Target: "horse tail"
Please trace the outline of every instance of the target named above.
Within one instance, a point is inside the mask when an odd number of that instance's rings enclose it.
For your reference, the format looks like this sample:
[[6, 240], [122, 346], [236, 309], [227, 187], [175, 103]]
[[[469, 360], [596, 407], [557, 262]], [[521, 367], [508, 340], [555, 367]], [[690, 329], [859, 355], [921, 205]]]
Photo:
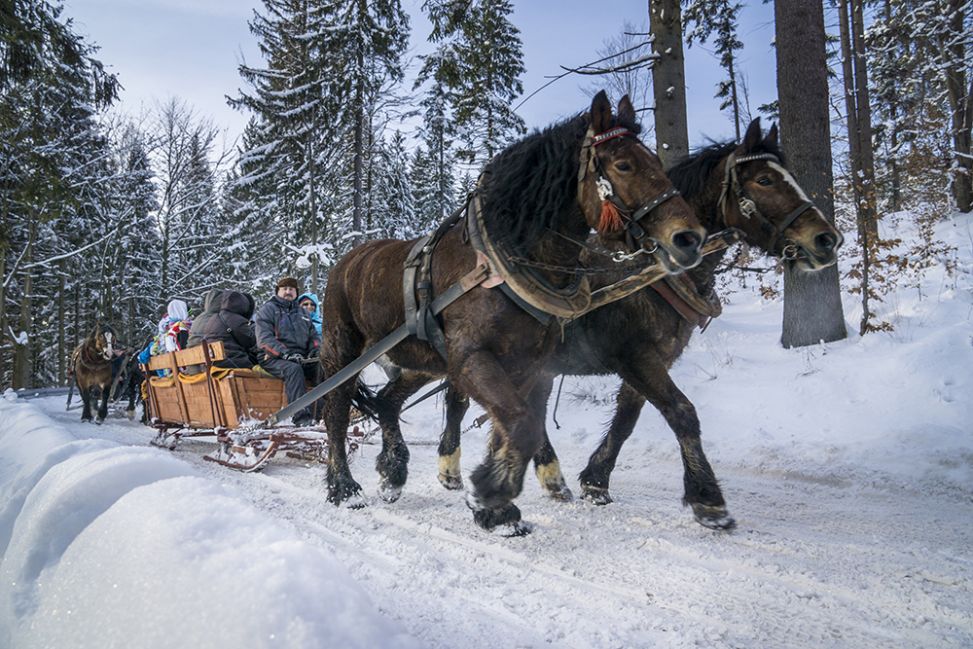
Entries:
[[360, 380], [357, 380], [356, 389], [352, 397], [352, 406], [360, 412], [368, 419], [379, 424], [379, 418], [384, 414], [396, 412], [392, 404], [388, 400], [381, 397], [364, 383]]

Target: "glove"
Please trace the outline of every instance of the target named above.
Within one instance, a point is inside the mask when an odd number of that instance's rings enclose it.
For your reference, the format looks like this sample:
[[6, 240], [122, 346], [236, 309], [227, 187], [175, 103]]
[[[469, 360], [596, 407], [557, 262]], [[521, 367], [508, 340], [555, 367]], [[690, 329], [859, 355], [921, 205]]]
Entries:
[[295, 353], [291, 353], [284, 356], [284, 359], [291, 362], [300, 363], [304, 362], [304, 358], [301, 354]]

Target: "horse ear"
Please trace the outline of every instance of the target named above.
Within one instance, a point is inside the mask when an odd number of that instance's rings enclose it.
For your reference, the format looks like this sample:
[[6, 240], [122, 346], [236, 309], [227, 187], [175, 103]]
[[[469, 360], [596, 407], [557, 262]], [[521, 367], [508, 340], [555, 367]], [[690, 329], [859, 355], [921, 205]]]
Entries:
[[627, 93], [619, 102], [617, 113], [617, 118], [618, 122], [627, 125], [634, 126], [637, 120], [634, 107]]
[[590, 113], [591, 117], [591, 126], [594, 133], [598, 134], [608, 130], [612, 125], [612, 112], [611, 105], [604, 90], [597, 92], [592, 101]]
[[764, 140], [764, 144], [768, 146], [768, 148], [778, 148], [778, 129], [776, 123], [773, 123]]
[[748, 127], [742, 142], [738, 149], [742, 154], [753, 150], [761, 141], [762, 132], [761, 134], [760, 118], [758, 117], [753, 119], [753, 120]]

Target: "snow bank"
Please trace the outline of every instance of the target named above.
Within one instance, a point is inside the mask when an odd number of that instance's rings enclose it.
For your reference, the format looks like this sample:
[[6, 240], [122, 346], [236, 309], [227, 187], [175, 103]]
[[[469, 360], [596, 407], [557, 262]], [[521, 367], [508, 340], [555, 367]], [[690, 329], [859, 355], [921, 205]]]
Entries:
[[[293, 529], [276, 524], [215, 483], [196, 476], [193, 468], [169, 454], [152, 448], [120, 446], [104, 440], [79, 440], [31, 406], [8, 399], [0, 402], [0, 543], [4, 553], [0, 570], [0, 647], [323, 647], [411, 647], [414, 643], [386, 619], [342, 567], [321, 548], [302, 541]], [[97, 427], [79, 427], [97, 433]]]

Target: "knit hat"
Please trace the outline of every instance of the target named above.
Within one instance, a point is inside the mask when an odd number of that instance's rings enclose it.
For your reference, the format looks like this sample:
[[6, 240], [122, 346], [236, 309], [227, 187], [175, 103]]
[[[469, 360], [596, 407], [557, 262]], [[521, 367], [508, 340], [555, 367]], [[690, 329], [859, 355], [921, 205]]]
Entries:
[[296, 292], [300, 292], [297, 279], [292, 277], [282, 277], [277, 283], [276, 288], [278, 289], [284, 287], [290, 287], [294, 288]]

